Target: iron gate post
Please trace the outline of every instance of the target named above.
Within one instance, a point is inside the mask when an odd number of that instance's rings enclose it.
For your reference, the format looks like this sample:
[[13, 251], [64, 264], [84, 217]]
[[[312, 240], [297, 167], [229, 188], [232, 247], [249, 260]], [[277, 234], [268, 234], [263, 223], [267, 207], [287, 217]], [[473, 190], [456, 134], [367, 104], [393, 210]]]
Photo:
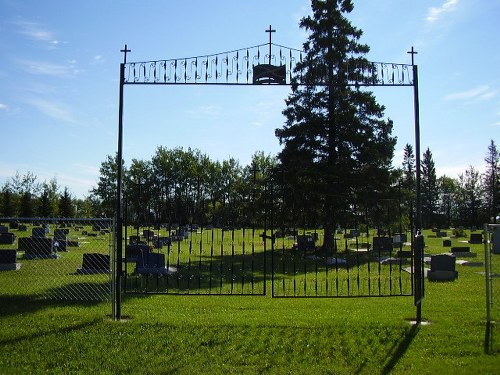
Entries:
[[[120, 77], [119, 100], [118, 136], [117, 167], [117, 186], [116, 209], [116, 238], [114, 270], [114, 285], [113, 308], [113, 320], [121, 320], [121, 293], [122, 275], [123, 235], [122, 194], [122, 176], [123, 164], [122, 160], [123, 148], [123, 97], [124, 81], [125, 63], [120, 63]], [[127, 50], [126, 45], [124, 50]]]
[[412, 57], [413, 80], [414, 94], [415, 142], [416, 168], [416, 212], [415, 225], [416, 229], [414, 263], [414, 276], [415, 294], [416, 316], [416, 323], [420, 324], [422, 320], [422, 314], [421, 310], [422, 306], [422, 302], [424, 295], [424, 269], [423, 265], [424, 245], [423, 237], [421, 233], [422, 227], [421, 187], [421, 182], [420, 135], [419, 108], [418, 77], [418, 66], [414, 64], [414, 54], [416, 53], [412, 47], [411, 51]]

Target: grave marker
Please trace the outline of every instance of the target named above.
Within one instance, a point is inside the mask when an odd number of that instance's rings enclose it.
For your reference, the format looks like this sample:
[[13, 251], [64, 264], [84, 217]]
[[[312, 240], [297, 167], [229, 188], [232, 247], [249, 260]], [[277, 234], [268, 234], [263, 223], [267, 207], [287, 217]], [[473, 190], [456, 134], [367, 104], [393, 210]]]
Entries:
[[471, 233], [470, 236], [469, 244], [482, 244], [483, 242], [483, 240], [482, 233]]
[[84, 253], [83, 256], [82, 267], [77, 270], [77, 273], [85, 274], [106, 273], [111, 273], [110, 264], [110, 256], [105, 254], [95, 253]]
[[427, 272], [427, 276], [429, 281], [452, 281], [458, 278], [458, 273], [455, 269], [456, 259], [455, 255], [449, 254], [440, 254], [431, 256], [431, 269]]
[[16, 262], [17, 260], [17, 253], [15, 249], [9, 249], [7, 250], [0, 250], [0, 271], [16, 270], [20, 270], [21, 264]]
[[6, 244], [10, 245], [14, 244], [16, 237], [14, 233], [10, 233], [9, 232], [5, 233], [1, 233], [0, 236], [0, 244]]
[[500, 254], [500, 228], [496, 228], [493, 232], [492, 237], [492, 253], [496, 254]]

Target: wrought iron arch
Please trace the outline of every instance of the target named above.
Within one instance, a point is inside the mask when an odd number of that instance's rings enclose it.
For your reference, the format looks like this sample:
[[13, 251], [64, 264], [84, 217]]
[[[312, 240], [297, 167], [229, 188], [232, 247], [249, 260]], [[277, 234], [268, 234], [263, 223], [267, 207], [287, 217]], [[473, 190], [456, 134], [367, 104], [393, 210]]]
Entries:
[[[122, 266], [123, 246], [123, 204], [122, 200], [123, 144], [123, 100], [124, 86], [131, 85], [273, 85], [291, 85], [295, 80], [300, 86], [302, 82], [295, 69], [297, 63], [303, 60], [304, 52], [298, 49], [284, 46], [272, 42], [271, 33], [275, 31], [269, 26], [269, 43], [218, 53], [188, 57], [137, 62], [127, 62], [128, 46], [121, 50], [124, 54], [124, 61], [120, 65], [118, 135], [118, 147], [117, 158], [119, 163], [117, 177], [116, 232], [116, 243], [114, 269], [114, 292], [113, 315], [115, 319], [121, 319], [121, 291], [123, 272]], [[421, 219], [420, 186], [420, 135], [418, 89], [418, 67], [414, 63], [414, 49], [409, 52], [412, 56], [412, 64], [405, 64], [381, 62], [348, 63], [340, 68], [347, 79], [347, 85], [359, 87], [380, 86], [406, 86], [413, 87], [414, 99], [416, 166], [416, 189], [417, 193], [416, 208], [416, 232], [420, 231]], [[421, 323], [421, 304], [424, 294], [423, 285], [423, 246], [422, 237], [415, 240], [414, 285], [414, 300], [417, 308], [416, 321]], [[328, 71], [318, 73], [315, 86], [328, 86]]]

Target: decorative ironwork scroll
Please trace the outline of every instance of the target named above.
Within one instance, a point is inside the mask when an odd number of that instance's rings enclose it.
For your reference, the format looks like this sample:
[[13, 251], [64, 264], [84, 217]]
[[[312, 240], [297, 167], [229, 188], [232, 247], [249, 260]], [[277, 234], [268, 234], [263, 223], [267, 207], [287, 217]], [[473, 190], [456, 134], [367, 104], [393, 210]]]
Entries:
[[[259, 45], [215, 54], [173, 59], [125, 63], [125, 71], [124, 84], [226, 84], [230, 85], [247, 84], [291, 84], [293, 78], [297, 78], [300, 85], [300, 77], [296, 77], [295, 67], [298, 62], [302, 61], [305, 52], [273, 43]], [[374, 62], [345, 64], [341, 71], [348, 85], [355, 86], [413, 86], [413, 65]], [[328, 85], [327, 73], [318, 75], [314, 85]]]

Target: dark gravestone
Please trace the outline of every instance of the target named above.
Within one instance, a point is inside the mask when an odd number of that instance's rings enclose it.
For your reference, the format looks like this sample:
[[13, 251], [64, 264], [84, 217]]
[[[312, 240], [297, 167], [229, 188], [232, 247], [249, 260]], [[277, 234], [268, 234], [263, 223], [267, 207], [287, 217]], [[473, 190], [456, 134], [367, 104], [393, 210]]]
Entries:
[[20, 264], [16, 262], [17, 258], [17, 253], [15, 249], [10, 249], [8, 250], [0, 250], [0, 271], [13, 270], [17, 270], [20, 268]]
[[140, 241], [141, 237], [136, 235], [131, 235], [129, 238], [129, 244], [138, 244]]
[[388, 237], [373, 237], [373, 251], [392, 251], [392, 238]]
[[455, 263], [456, 259], [454, 255], [450, 254], [440, 254], [431, 256], [431, 269], [427, 272], [427, 276], [429, 281], [453, 281], [458, 277], [458, 273], [455, 269]]
[[65, 229], [55, 229], [54, 234], [54, 245], [56, 249], [56, 251], [67, 251], [67, 235], [68, 231]]
[[54, 252], [54, 242], [52, 238], [37, 238], [27, 237], [23, 238], [21, 237], [18, 241], [18, 251], [25, 251], [24, 257], [25, 259], [48, 258], [57, 258], [60, 256]]
[[395, 237], [397, 239], [398, 235], [399, 237], [399, 242], [406, 243], [404, 242], [408, 242], [408, 235], [407, 237], [406, 233], [395, 233], [393, 238], [393, 242]]
[[307, 235], [301, 235], [297, 236], [297, 250], [302, 251], [306, 251], [315, 250], [315, 242], [313, 236], [311, 235], [305, 234]]
[[470, 235], [470, 239], [468, 242], [471, 244], [482, 244], [483, 242], [483, 240], [482, 233], [471, 233]]
[[19, 223], [16, 221], [12, 221], [14, 222], [10, 222], [9, 225], [10, 229], [19, 229]]
[[412, 252], [408, 250], [402, 250], [397, 252], [397, 257], [400, 258], [411, 258], [412, 256]]
[[143, 237], [144, 237], [149, 241], [154, 239], [155, 235], [154, 231], [147, 229], [145, 230], [143, 230]]
[[103, 222], [99, 222], [93, 223], [92, 227], [92, 231], [97, 232], [101, 232], [102, 230], [106, 230], [110, 228], [109, 222], [105, 221], [101, 221]]
[[14, 233], [10, 233], [6, 232], [8, 233], [1, 233], [0, 236], [0, 244], [6, 244], [10, 245], [14, 244], [15, 240], [16, 237]]
[[18, 231], [23, 231], [23, 232], [27, 231], [27, 225], [23, 224], [19, 224], [18, 227]]
[[110, 267], [110, 256], [105, 254], [95, 253], [84, 253], [83, 256], [82, 267], [76, 271], [79, 273], [88, 274], [103, 273], [107, 273], [111, 272]]
[[0, 234], [5, 233], [6, 233], [10, 230], [9, 229], [7, 226], [1, 225], [0, 225]]
[[354, 237], [358, 237], [359, 235], [359, 231], [354, 229], [351, 229], [350, 232], [351, 236]]
[[492, 236], [492, 253], [496, 254], [500, 254], [500, 228], [496, 228], [493, 233]]
[[175, 272], [174, 268], [168, 269], [165, 264], [165, 254], [150, 252], [152, 253], [144, 253], [139, 258], [136, 263], [136, 272], [140, 274], [165, 274]]
[[42, 227], [36, 227], [32, 228], [32, 237], [35, 238], [45, 238], [46, 234], [46, 229]]
[[127, 246], [125, 250], [125, 255], [126, 261], [131, 262], [135, 262], [139, 259], [142, 254], [146, 254], [150, 252], [150, 249], [148, 245], [140, 244], [132, 244]]
[[443, 245], [441, 246], [446, 247], [451, 247], [451, 240], [443, 240]]
[[448, 236], [447, 232], [441, 231], [437, 233], [437, 237], [446, 237]]
[[455, 256], [464, 257], [476, 257], [476, 254], [470, 251], [470, 247], [462, 246], [456, 246], [451, 248], [451, 254], [452, 252]]

